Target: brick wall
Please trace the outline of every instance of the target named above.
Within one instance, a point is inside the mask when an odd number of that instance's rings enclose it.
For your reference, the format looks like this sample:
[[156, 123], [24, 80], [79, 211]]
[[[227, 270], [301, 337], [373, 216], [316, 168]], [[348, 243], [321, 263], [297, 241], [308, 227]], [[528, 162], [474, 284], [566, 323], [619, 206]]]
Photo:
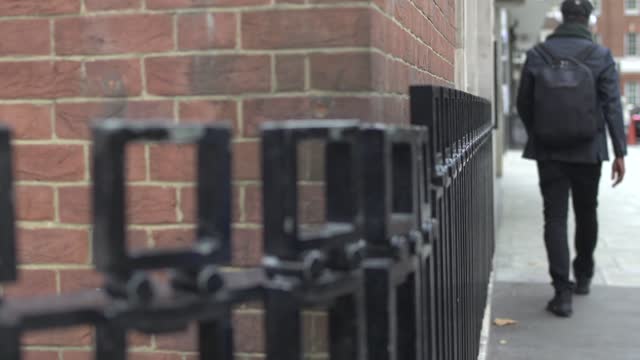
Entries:
[[[626, 49], [625, 40], [627, 33], [640, 33], [640, 16], [634, 15], [625, 15], [625, 8], [623, 0], [610, 0], [603, 8], [597, 24], [597, 33], [600, 34], [602, 43], [609, 48], [610, 48], [615, 58], [624, 58]], [[624, 95], [626, 82], [638, 82], [640, 79], [640, 74], [636, 73], [622, 73], [620, 82], [621, 90]]]
[[[602, 43], [611, 49], [614, 57], [624, 57], [625, 47], [624, 43], [625, 35], [628, 31], [635, 31], [636, 26], [640, 24], [637, 17], [631, 17], [625, 16], [624, 4], [624, 0], [609, 0], [606, 6], [602, 7], [600, 15], [598, 18], [597, 28], [596, 32], [600, 34]], [[640, 31], [640, 27], [636, 30]]]
[[[274, 119], [307, 118], [353, 118], [389, 122], [408, 122], [408, 85], [434, 83], [452, 86], [454, 70], [455, 13], [453, 0], [384, 0], [347, 2], [334, 0], [0, 0], [0, 119], [14, 128], [15, 169], [19, 225], [20, 285], [9, 286], [4, 290], [11, 296], [39, 295], [100, 286], [100, 277], [91, 271], [90, 182], [91, 149], [88, 125], [93, 118], [122, 117], [138, 120], [164, 118], [177, 122], [230, 120], [234, 128], [234, 265], [249, 266], [260, 262], [261, 250], [258, 128], [263, 121]], [[130, 247], [178, 246], [189, 240], [194, 220], [192, 147], [148, 144], [128, 148]], [[86, 327], [63, 331], [29, 334], [25, 340], [29, 360], [87, 360], [93, 333]], [[193, 336], [143, 336], [135, 333], [131, 338], [135, 359], [192, 360]], [[238, 358], [260, 358], [263, 351], [260, 311], [248, 306], [236, 312]], [[320, 358], [325, 350], [326, 321], [319, 313], [305, 316], [305, 328], [311, 332], [306, 349]], [[307, 216], [313, 218], [319, 192], [312, 186], [307, 189]]]

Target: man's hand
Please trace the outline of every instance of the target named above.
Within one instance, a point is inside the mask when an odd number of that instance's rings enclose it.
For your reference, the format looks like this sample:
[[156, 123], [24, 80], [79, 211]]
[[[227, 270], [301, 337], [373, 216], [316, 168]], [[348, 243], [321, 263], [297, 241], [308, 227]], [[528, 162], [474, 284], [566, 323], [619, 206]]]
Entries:
[[625, 175], [625, 164], [624, 159], [625, 158], [621, 157], [620, 158], [616, 158], [614, 162], [613, 161], [612, 172], [613, 187], [615, 187], [620, 184], [623, 180]]

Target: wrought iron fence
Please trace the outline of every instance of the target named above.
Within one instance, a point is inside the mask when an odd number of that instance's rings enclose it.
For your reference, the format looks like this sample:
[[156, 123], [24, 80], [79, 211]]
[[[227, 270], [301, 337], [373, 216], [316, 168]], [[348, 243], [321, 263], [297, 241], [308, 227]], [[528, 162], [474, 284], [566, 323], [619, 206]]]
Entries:
[[[477, 354], [494, 244], [493, 223], [492, 128], [489, 102], [455, 90], [435, 87], [411, 88], [412, 127], [401, 127], [345, 121], [302, 121], [269, 123], [262, 128], [262, 177], [265, 256], [262, 267], [229, 271], [231, 243], [231, 130], [225, 126], [146, 123], [110, 120], [94, 125], [93, 250], [95, 267], [105, 278], [103, 290], [25, 300], [0, 299], [0, 352], [3, 360], [20, 360], [20, 337], [27, 331], [89, 324], [95, 328], [95, 360], [125, 360], [127, 356], [126, 332], [162, 333], [175, 332], [194, 322], [198, 327], [198, 350], [200, 359], [232, 360], [234, 354], [231, 306], [247, 302], [262, 301], [266, 320], [266, 360], [300, 360], [303, 356], [303, 331], [301, 313], [308, 308], [325, 307], [329, 321], [329, 355], [332, 360], [388, 360], [405, 359], [472, 360]], [[126, 248], [125, 188], [125, 147], [133, 141], [165, 141], [197, 145], [197, 232], [189, 249], [130, 252]], [[325, 223], [305, 228], [298, 214], [298, 153], [301, 142], [317, 139], [325, 144], [324, 194], [326, 206]], [[0, 134], [0, 282], [16, 281], [10, 133], [3, 128]], [[148, 271], [170, 269], [172, 276], [165, 281], [151, 280]]]

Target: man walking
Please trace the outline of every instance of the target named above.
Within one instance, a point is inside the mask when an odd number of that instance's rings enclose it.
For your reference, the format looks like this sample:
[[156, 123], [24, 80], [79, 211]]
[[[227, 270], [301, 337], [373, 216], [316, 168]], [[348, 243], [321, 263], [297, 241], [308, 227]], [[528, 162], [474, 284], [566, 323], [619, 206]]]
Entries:
[[[529, 51], [522, 75], [517, 104], [518, 110], [529, 136], [523, 157], [537, 161], [540, 187], [544, 203], [544, 237], [555, 296], [548, 304], [547, 310], [558, 316], [569, 317], [572, 313], [572, 294], [589, 294], [594, 269], [594, 253], [598, 237], [597, 202], [602, 162], [609, 160], [606, 137], [607, 129], [611, 138], [615, 155], [612, 171], [613, 187], [623, 181], [625, 172], [624, 159], [626, 148], [617, 70], [611, 51], [594, 43], [589, 27], [589, 19], [594, 6], [587, 0], [565, 0], [562, 5], [563, 22], [547, 40]], [[569, 196], [571, 191], [576, 224], [575, 245], [577, 255], [573, 262], [575, 284], [570, 279], [570, 257], [567, 235], [567, 223]]]

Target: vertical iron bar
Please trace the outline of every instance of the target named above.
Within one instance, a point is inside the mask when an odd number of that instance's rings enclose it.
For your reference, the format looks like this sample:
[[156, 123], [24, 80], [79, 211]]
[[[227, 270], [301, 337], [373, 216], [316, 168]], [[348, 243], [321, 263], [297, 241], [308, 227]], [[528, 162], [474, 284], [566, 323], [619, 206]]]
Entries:
[[95, 360], [127, 360], [127, 347], [126, 332], [122, 329], [114, 325], [106, 323], [107, 324], [101, 324], [96, 326], [95, 335], [95, 351], [96, 355]]
[[225, 315], [215, 320], [209, 321], [202, 321], [198, 323], [198, 338], [199, 360], [233, 360], [233, 339], [232, 318], [230, 309], [227, 309]]
[[13, 170], [11, 144], [11, 134], [9, 129], [5, 127], [0, 127], [0, 227], [0, 282], [9, 281], [15, 281], [17, 277], [15, 237], [14, 190], [12, 176]]
[[360, 344], [362, 344], [358, 330], [360, 325], [359, 321], [362, 317], [357, 315], [361, 310], [363, 305], [358, 298], [362, 296], [352, 295], [342, 296], [336, 299], [335, 303], [329, 308], [329, 328], [330, 346], [329, 351], [331, 360], [349, 360], [364, 359], [361, 354]]
[[265, 302], [266, 338], [266, 358], [270, 360], [302, 360], [302, 344], [303, 334], [301, 326], [301, 316], [299, 306], [295, 300], [285, 290], [275, 289], [268, 289], [266, 293]]

